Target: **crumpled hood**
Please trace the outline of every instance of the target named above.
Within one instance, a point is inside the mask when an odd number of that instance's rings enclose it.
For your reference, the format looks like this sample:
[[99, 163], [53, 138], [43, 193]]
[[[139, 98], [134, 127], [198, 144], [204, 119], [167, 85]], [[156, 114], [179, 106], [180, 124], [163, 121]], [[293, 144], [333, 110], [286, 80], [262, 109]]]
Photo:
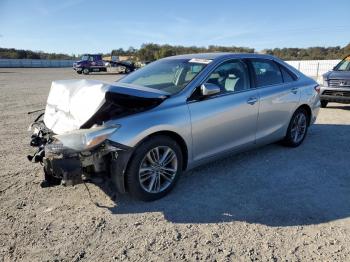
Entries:
[[96, 122], [109, 120], [110, 117], [117, 117], [127, 111], [129, 114], [135, 112], [149, 108], [158, 104], [166, 98], [169, 93], [151, 88], [119, 83], [110, 83], [94, 80], [61, 80], [59, 81], [53, 81], [52, 83], [45, 110], [44, 121], [45, 125], [56, 134], [60, 134], [82, 128], [80, 127], [88, 128]]

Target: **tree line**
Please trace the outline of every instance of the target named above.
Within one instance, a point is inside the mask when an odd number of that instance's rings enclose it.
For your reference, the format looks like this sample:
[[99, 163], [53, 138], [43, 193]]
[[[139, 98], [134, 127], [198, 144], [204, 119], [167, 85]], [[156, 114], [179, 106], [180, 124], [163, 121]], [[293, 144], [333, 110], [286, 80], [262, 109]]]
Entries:
[[9, 48], [0, 48], [0, 58], [7, 59], [47, 59], [51, 60], [60, 59], [58, 60], [65, 59], [76, 59], [79, 57], [78, 56], [59, 53], [48, 53], [40, 51], [23, 50], [19, 49]]
[[162, 45], [151, 43], [147, 44], [143, 44], [140, 49], [136, 49], [132, 47], [126, 50], [122, 49], [112, 50], [112, 55], [132, 56], [136, 58], [136, 60], [143, 61], [153, 61], [162, 58], [175, 55], [187, 54], [192, 53], [218, 52], [235, 52], [254, 53], [254, 48], [240, 47], [231, 46], [233, 47], [219, 46], [211, 45], [207, 47], [200, 47], [192, 46], [188, 47], [182, 46], [176, 45], [178, 46], [167, 45], [169, 44]]
[[[191, 46], [187, 47], [178, 45], [175, 46], [166, 44], [162, 45], [151, 43], [144, 44], [138, 49], [131, 47], [127, 49], [120, 48], [112, 50], [111, 54], [105, 54], [103, 55], [122, 56], [128, 56], [135, 61], [152, 61], [169, 56], [192, 53], [215, 52], [236, 52], [253, 53], [257, 51], [253, 48], [230, 46], [223, 46], [211, 45], [207, 47], [203, 47]], [[284, 60], [315, 60], [340, 59], [347, 55], [350, 55], [350, 43], [343, 47], [338, 46], [332, 47], [320, 47], [298, 48], [278, 48], [262, 50], [260, 53], [268, 54], [276, 56]], [[20, 59], [72, 59], [76, 60], [80, 56], [57, 53], [49, 53], [38, 51], [22, 50], [11, 48], [0, 48], [0, 58], [5, 58], [9, 59], [13, 58]]]
[[350, 43], [344, 47], [337, 46], [335, 47], [320, 47], [298, 48], [281, 48], [267, 49], [262, 51], [263, 53], [273, 55], [279, 57], [284, 60], [320, 60], [337, 59], [341, 59], [346, 56], [350, 55]]

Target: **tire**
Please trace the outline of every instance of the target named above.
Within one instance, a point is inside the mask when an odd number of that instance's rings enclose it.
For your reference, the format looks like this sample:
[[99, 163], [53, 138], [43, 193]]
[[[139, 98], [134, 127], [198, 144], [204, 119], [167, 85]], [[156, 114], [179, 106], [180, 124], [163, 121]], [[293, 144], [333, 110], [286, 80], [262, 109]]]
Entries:
[[125, 68], [124, 73], [127, 74], [129, 74], [131, 72], [130, 68], [126, 67]]
[[328, 103], [328, 101], [321, 100], [321, 108], [326, 108]]
[[310, 116], [309, 115], [307, 111], [303, 108], [299, 108], [299, 109], [295, 111], [292, 117], [288, 127], [287, 133], [283, 141], [283, 145], [290, 147], [298, 147], [304, 140], [307, 134], [309, 121]]
[[84, 75], [88, 75], [90, 72], [88, 68], [83, 68], [82, 72], [83, 72]]
[[[162, 198], [172, 190], [180, 176], [182, 172], [183, 162], [183, 155], [180, 146], [172, 139], [166, 136], [155, 136], [140, 144], [136, 149], [134, 154], [131, 159], [126, 172], [126, 186], [132, 197], [136, 198], [143, 201], [153, 201]], [[164, 155], [166, 160], [172, 159], [168, 164], [164, 164], [169, 161], [160, 161], [157, 163], [153, 162], [156, 167], [150, 167], [151, 163], [150, 159], [156, 159], [151, 156], [155, 156], [153, 153], [157, 151], [158, 147], [158, 159], [162, 159]], [[169, 170], [173, 172], [171, 176]], [[162, 172], [169, 172], [169, 173], [164, 173]]]
[[82, 71], [77, 71], [76, 70], [77, 74], [82, 74]]

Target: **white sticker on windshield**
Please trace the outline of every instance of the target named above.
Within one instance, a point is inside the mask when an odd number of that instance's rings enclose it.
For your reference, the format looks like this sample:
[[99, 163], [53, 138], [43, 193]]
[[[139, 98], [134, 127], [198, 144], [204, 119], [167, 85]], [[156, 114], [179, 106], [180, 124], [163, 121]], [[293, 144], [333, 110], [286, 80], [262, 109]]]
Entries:
[[193, 59], [189, 60], [190, 63], [194, 63], [209, 64], [211, 61], [212, 63], [212, 60], [206, 59], [191, 58]]

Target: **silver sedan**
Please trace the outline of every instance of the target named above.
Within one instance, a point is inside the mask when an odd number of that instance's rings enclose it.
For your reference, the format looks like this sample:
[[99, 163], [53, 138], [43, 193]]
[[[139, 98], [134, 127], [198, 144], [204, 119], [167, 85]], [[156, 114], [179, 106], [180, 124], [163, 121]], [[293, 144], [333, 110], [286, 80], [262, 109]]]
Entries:
[[[41, 124], [42, 136], [48, 136], [40, 146], [46, 151], [38, 157], [38, 161], [44, 163], [45, 177], [46, 181], [57, 182], [68, 181], [77, 174], [103, 172], [107, 173], [120, 192], [129, 192], [136, 198], [147, 201], [158, 199], [166, 195], [174, 186], [182, 172], [227, 154], [235, 153], [278, 141], [282, 141], [286, 146], [297, 147], [304, 141], [309, 126], [315, 121], [320, 107], [319, 88], [316, 82], [277, 58], [268, 55], [248, 54], [211, 53], [175, 56], [156, 61], [132, 73], [115, 83], [100, 83], [83, 80], [53, 82], [44, 118]], [[62, 106], [62, 101], [69, 101]]]

